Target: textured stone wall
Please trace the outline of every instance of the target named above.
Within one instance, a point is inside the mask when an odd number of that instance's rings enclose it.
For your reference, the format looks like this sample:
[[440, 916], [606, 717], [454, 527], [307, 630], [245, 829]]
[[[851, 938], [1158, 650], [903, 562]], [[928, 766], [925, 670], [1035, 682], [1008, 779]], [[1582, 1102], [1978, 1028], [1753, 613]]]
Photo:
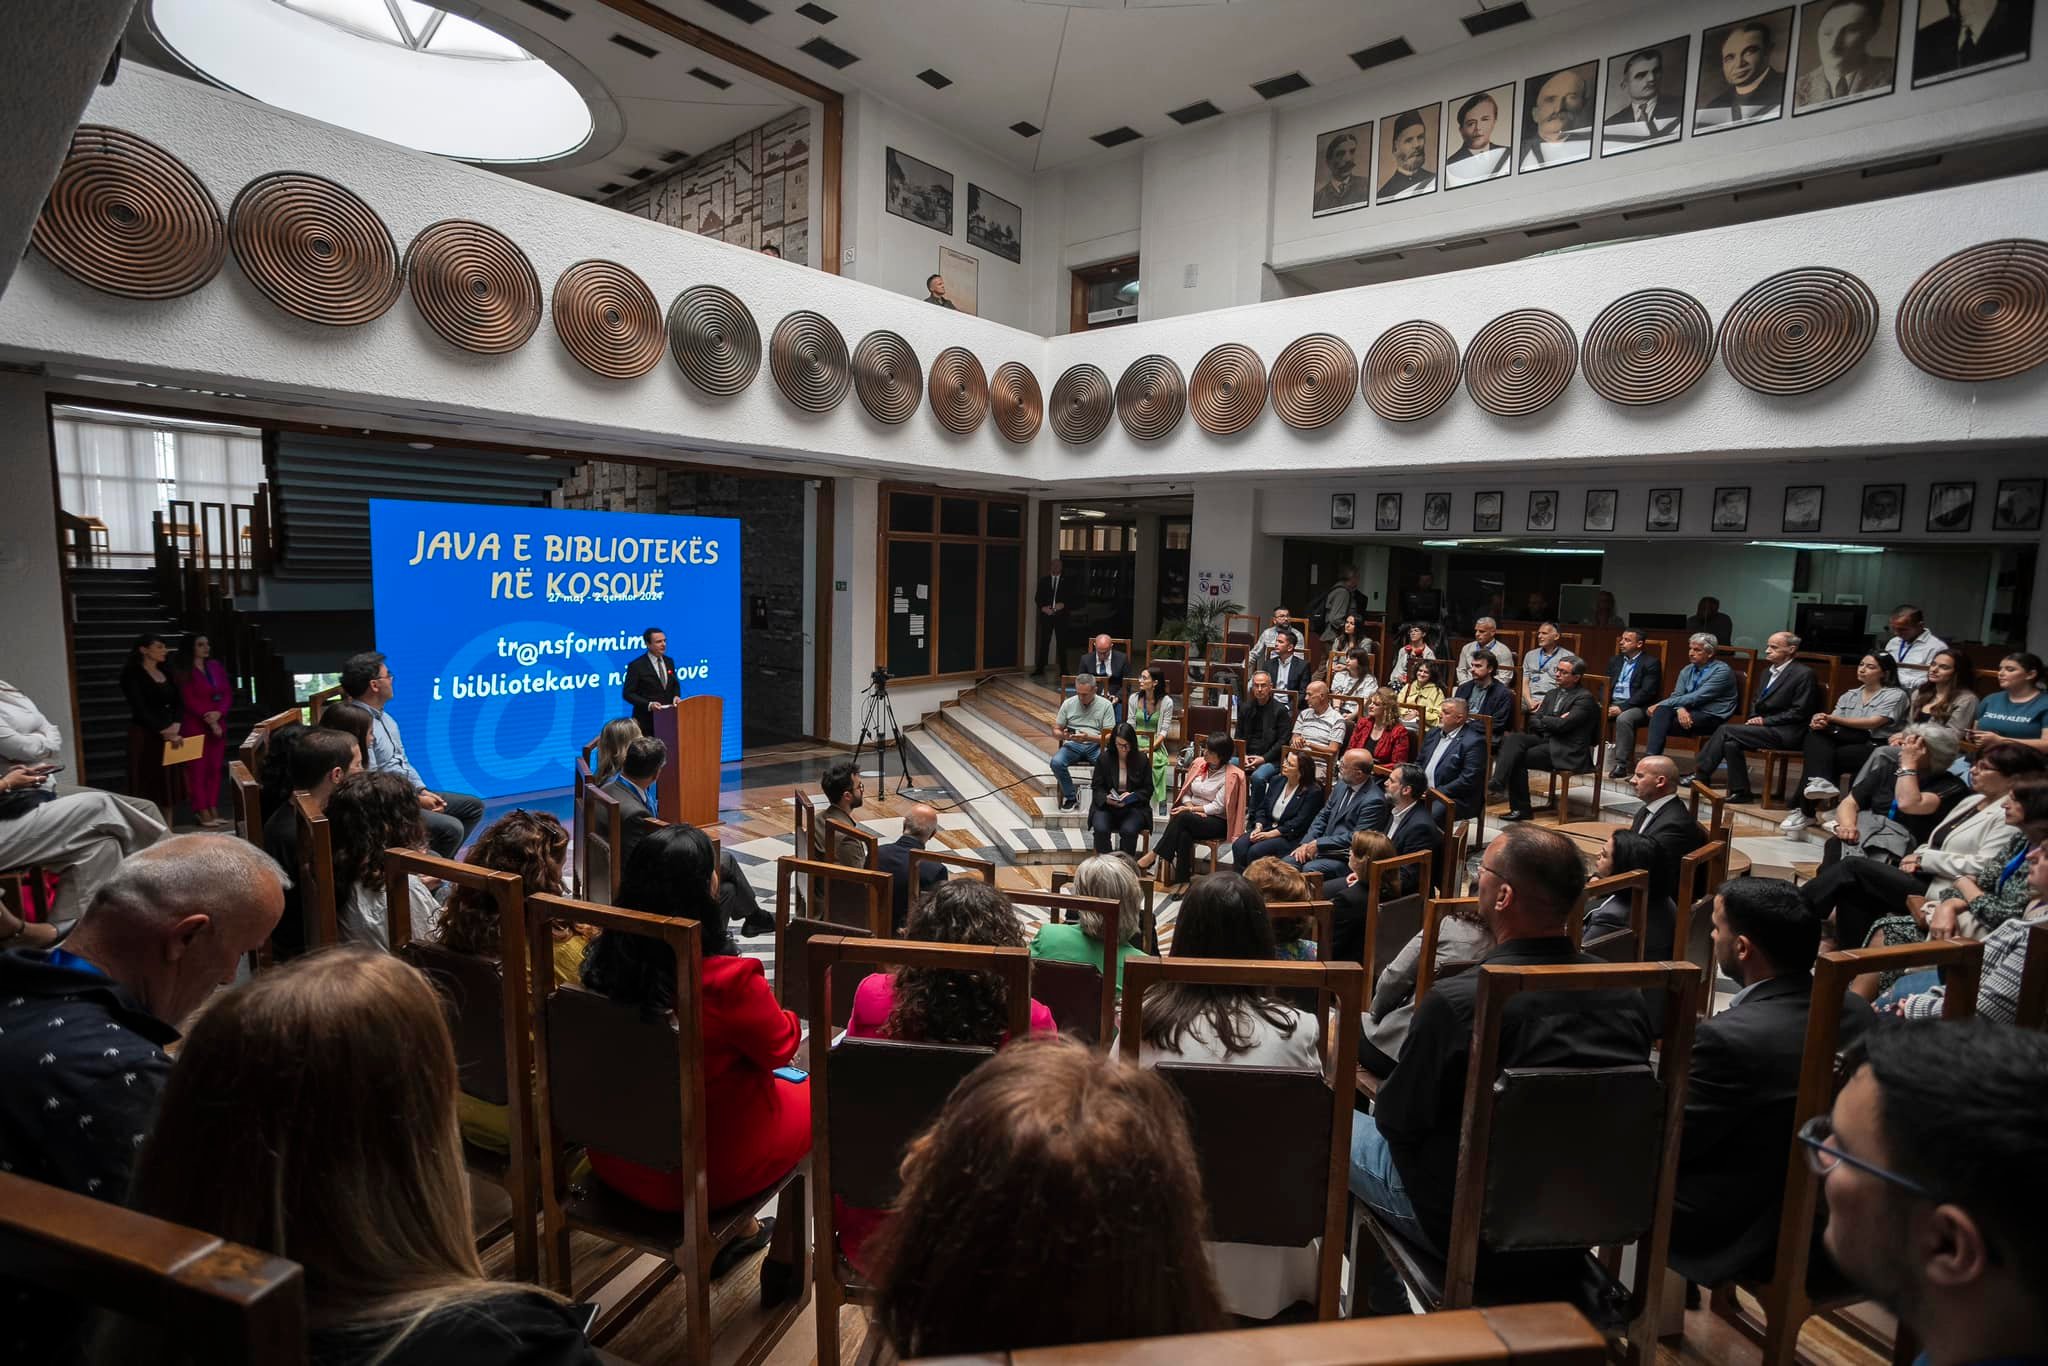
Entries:
[[693, 158], [673, 170], [620, 193], [608, 202], [610, 207], [751, 249], [775, 245], [786, 260], [809, 264], [811, 141], [810, 110], [799, 109]]
[[587, 461], [580, 464], [573, 475], [563, 483], [553, 496], [553, 506], [566, 509], [650, 513], [668, 512], [668, 471], [659, 466], [603, 461]]

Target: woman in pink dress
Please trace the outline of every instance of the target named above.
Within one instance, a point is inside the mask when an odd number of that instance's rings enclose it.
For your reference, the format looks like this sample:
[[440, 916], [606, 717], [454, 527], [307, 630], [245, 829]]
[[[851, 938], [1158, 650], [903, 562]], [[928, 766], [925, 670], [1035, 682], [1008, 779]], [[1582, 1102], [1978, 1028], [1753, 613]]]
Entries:
[[231, 823], [216, 815], [226, 759], [225, 727], [234, 692], [223, 664], [211, 657], [210, 642], [204, 635], [195, 635], [187, 640], [176, 674], [183, 710], [182, 734], [204, 736], [203, 756], [184, 765], [187, 794], [198, 826], [211, 830]]

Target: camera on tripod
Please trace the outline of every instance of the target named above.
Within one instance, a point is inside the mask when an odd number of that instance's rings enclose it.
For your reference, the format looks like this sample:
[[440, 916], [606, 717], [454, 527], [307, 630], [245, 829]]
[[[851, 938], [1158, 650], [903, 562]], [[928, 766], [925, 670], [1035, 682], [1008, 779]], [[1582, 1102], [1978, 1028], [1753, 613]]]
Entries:
[[868, 691], [874, 693], [886, 693], [888, 682], [891, 676], [885, 668], [878, 667], [871, 672], [871, 687]]

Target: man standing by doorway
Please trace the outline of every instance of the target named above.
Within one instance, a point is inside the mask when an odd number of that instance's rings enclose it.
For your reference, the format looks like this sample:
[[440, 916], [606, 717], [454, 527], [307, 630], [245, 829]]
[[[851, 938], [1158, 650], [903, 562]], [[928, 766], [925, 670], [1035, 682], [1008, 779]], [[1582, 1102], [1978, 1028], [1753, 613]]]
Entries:
[[1065, 673], [1065, 655], [1068, 644], [1068, 633], [1076, 587], [1072, 579], [1064, 576], [1062, 561], [1056, 557], [1048, 562], [1047, 573], [1038, 581], [1035, 602], [1040, 618], [1038, 651], [1033, 677], [1041, 676], [1045, 671], [1045, 656], [1049, 645], [1053, 656], [1053, 672], [1056, 678]]

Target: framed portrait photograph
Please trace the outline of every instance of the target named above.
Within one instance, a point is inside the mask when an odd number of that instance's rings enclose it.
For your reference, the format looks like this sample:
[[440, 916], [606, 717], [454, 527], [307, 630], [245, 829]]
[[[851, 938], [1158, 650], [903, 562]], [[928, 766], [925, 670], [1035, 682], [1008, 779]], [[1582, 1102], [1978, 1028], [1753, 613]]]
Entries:
[[1498, 532], [1501, 528], [1503, 494], [1498, 491], [1475, 492], [1473, 510], [1473, 528], [1475, 532]]
[[1706, 29], [1702, 36], [1692, 132], [1697, 136], [1773, 121], [1783, 116], [1794, 11], [1789, 7]]
[[1902, 0], [1809, 0], [1801, 6], [1792, 105], [1794, 117], [1890, 94], [1895, 87]]
[[944, 280], [946, 287], [946, 298], [951, 301], [957, 311], [978, 316], [978, 276], [979, 258], [942, 246], [939, 251], [938, 273]]
[[1428, 195], [1437, 189], [1441, 150], [1441, 105], [1431, 104], [1379, 119], [1377, 151], [1380, 179], [1374, 201], [1381, 204]]
[[1607, 58], [1604, 107], [1608, 112], [1601, 125], [1600, 154], [1604, 157], [1676, 142], [1681, 138], [1684, 121], [1684, 91], [1689, 68], [1691, 35], [1684, 35]]
[[1645, 529], [1649, 532], [1676, 532], [1679, 528], [1682, 503], [1682, 489], [1675, 488], [1650, 489], [1646, 509]]
[[1792, 486], [1785, 489], [1781, 528], [1783, 533], [1816, 533], [1821, 531], [1825, 486], [1810, 486]]
[[1615, 529], [1618, 495], [1615, 489], [1595, 489], [1587, 491], [1584, 513], [1583, 530], [1610, 532]]
[[1926, 531], [1939, 533], [1964, 532], [1971, 530], [1974, 517], [1975, 482], [1937, 482], [1931, 486], [1927, 510]]
[[1317, 136], [1312, 216], [1318, 217], [1365, 208], [1370, 201], [1371, 142], [1374, 125], [1370, 121], [1322, 133]]
[[885, 206], [888, 212], [949, 236], [953, 229], [954, 175], [889, 146], [885, 151]]
[[1710, 529], [1715, 532], [1743, 532], [1747, 530], [1749, 497], [1750, 491], [1747, 486], [1737, 487], [1720, 487], [1715, 489]]
[[1997, 0], [1996, 4], [1960, 3], [1956, 0], [1917, 0], [1916, 30], [1912, 83], [1917, 88], [2028, 61], [2035, 0]]
[[1399, 492], [1377, 494], [1375, 501], [1375, 530], [1384, 532], [1401, 530], [1402, 496]]
[[1520, 129], [1518, 170], [1521, 174], [1591, 158], [1599, 62], [1595, 59], [1528, 78], [1523, 84], [1524, 113]]
[[1533, 531], [1556, 531], [1558, 496], [1557, 491], [1532, 491], [1529, 495], [1526, 516], [1526, 529]]
[[1429, 492], [1424, 494], [1422, 527], [1423, 531], [1448, 531], [1450, 524], [1452, 495], [1448, 492]]
[[2048, 480], [2022, 478], [2001, 480], [1997, 486], [1994, 508], [1993, 531], [2039, 531], [2042, 525], [2044, 498], [2048, 498]]
[[1014, 263], [1021, 263], [1021, 207], [970, 182], [965, 236], [968, 242]]
[[1355, 526], [1355, 495], [1347, 493], [1331, 495], [1331, 529], [1336, 530], [1349, 530]]
[[1457, 97], [1447, 103], [1451, 125], [1446, 143], [1455, 142], [1457, 147], [1443, 161], [1442, 184], [1448, 190], [1512, 175], [1512, 142], [1515, 127], [1516, 87], [1511, 83]]
[[1905, 488], [1904, 484], [1878, 484], [1863, 486], [1858, 530], [1864, 534], [1901, 531]]

